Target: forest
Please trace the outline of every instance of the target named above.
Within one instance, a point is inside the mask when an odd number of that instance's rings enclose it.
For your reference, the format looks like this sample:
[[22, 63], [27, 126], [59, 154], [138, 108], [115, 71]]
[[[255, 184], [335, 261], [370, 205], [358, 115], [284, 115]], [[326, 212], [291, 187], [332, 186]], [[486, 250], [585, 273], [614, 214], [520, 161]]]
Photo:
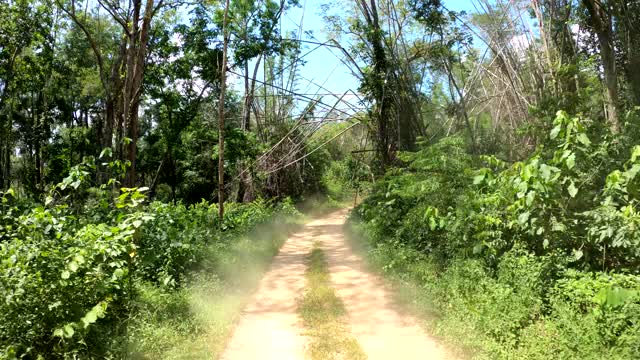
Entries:
[[[313, 219], [349, 207], [344, 229], [346, 241], [391, 288], [394, 300], [460, 359], [637, 359], [640, 351], [640, 2], [633, 0], [0, 0], [0, 359], [221, 359], [247, 303], [287, 239]], [[358, 348], [357, 326], [347, 325], [354, 312], [333, 278], [334, 253], [313, 238], [306, 276], [308, 287], [296, 309], [312, 339], [310, 359], [366, 359], [367, 347]], [[337, 66], [324, 79], [321, 74], [333, 60]]]

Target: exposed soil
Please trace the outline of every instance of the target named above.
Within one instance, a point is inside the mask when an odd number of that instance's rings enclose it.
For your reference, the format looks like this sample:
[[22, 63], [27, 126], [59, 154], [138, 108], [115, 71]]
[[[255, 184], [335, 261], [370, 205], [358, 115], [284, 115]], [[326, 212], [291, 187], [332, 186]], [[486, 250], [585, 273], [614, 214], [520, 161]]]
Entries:
[[354, 253], [345, 241], [343, 226], [348, 210], [340, 210], [308, 223], [303, 230], [287, 240], [274, 260], [271, 268], [262, 280], [258, 289], [244, 311], [222, 359], [227, 360], [271, 359], [275, 360], [304, 359], [306, 341], [304, 335], [305, 330], [297, 313], [296, 300], [303, 294], [305, 285], [305, 255], [311, 251], [314, 241], [318, 242], [326, 255], [333, 286], [346, 307], [350, 329], [353, 337], [357, 340], [369, 359], [400, 359], [405, 360], [448, 359], [452, 358], [432, 337], [428, 336], [411, 316], [400, 313], [393, 305], [389, 291], [381, 279], [367, 271], [361, 258]]

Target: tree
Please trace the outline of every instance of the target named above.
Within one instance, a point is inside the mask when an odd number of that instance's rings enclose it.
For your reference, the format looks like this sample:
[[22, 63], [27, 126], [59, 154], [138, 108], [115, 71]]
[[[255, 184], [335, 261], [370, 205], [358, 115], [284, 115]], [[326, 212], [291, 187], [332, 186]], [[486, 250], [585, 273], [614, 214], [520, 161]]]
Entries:
[[605, 89], [605, 103], [607, 108], [606, 117], [612, 131], [616, 133], [620, 131], [618, 104], [618, 74], [615, 56], [614, 47], [613, 20], [612, 22], [611, 9], [603, 2], [592, 0], [582, 0], [583, 3], [588, 12], [587, 23], [597, 35], [600, 57], [602, 63]]
[[[110, 66], [105, 65], [104, 49], [100, 48], [93, 30], [86, 21], [86, 15], [78, 14], [75, 0], [65, 3], [59, 0], [59, 5], [71, 19], [85, 33], [87, 40], [90, 44], [98, 65], [101, 81], [105, 90], [106, 97], [105, 106], [105, 122], [102, 134], [103, 142], [103, 147], [112, 147], [113, 129], [117, 125], [118, 152], [121, 158], [126, 158], [130, 164], [125, 181], [126, 185], [132, 187], [136, 182], [136, 157], [138, 137], [139, 118], [139, 111], [143, 89], [142, 85], [148, 52], [149, 35], [153, 19], [162, 8], [174, 5], [163, 0], [144, 0], [122, 0], [112, 1], [102, 0], [98, 1], [99, 6], [106, 11], [121, 28], [122, 33], [118, 52]], [[125, 141], [127, 148], [123, 148]]]

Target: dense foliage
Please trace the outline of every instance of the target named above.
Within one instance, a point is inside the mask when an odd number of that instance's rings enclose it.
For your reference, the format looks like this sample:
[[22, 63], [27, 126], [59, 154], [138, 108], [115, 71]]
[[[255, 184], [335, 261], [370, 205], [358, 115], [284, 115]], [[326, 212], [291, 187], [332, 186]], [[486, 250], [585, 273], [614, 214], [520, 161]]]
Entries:
[[473, 157], [467, 153], [465, 141], [458, 137], [445, 138], [416, 152], [399, 156], [406, 164], [405, 168], [391, 171], [375, 185], [370, 196], [357, 208], [356, 214], [370, 238], [374, 258], [387, 271], [420, 285], [449, 325], [458, 324], [448, 329], [472, 329], [483, 335], [467, 342], [487, 351], [488, 357], [565, 358], [601, 358], [631, 359], [640, 351], [640, 280], [638, 250], [640, 236], [637, 211], [640, 162], [640, 146], [629, 146], [635, 139], [605, 135], [587, 120], [558, 112], [550, 136], [536, 152], [523, 161], [508, 164], [492, 156]]
[[[163, 359], [170, 333], [188, 338], [204, 326], [189, 311], [200, 294], [230, 292], [244, 266], [267, 263], [289, 228], [273, 229], [256, 241], [245, 235], [282, 213], [294, 213], [290, 198], [314, 207], [316, 194], [342, 200], [369, 195], [355, 212], [372, 241], [371, 255], [387, 271], [419, 287], [415, 294], [442, 315], [442, 331], [497, 358], [634, 358], [640, 347], [640, 144], [640, 8], [637, 1], [555, 0], [534, 1], [478, 0], [465, 5], [474, 11], [453, 11], [465, 4], [440, 0], [346, 0], [320, 6], [323, 39], [302, 25], [320, 20], [290, 19], [301, 5], [299, 0], [221, 1], [137, 0], [0, 0], [0, 358], [118, 358], [127, 353]], [[305, 61], [323, 60], [335, 55], [339, 66], [329, 74], [350, 72], [360, 85], [349, 87], [347, 79], [302, 77]]]
[[[72, 200], [83, 188], [82, 176], [76, 180], [72, 175], [57, 186], [44, 204], [30, 204], [25, 208], [16, 199], [13, 191], [3, 192], [2, 197], [3, 214], [0, 241], [0, 288], [4, 297], [0, 307], [0, 357], [5, 358], [50, 358], [123, 356], [127, 350], [127, 334], [141, 284], [150, 284], [159, 288], [180, 289], [191, 272], [206, 260], [213, 261], [212, 248], [219, 252], [231, 246], [234, 234], [247, 231], [271, 219], [275, 214], [292, 215], [296, 212], [290, 203], [273, 204], [265, 201], [257, 201], [244, 205], [230, 205], [222, 223], [217, 223], [217, 206], [204, 203], [188, 206], [181, 204], [146, 203], [143, 188], [123, 188], [116, 193], [110, 188], [87, 188], [96, 201], [85, 200], [81, 210]], [[79, 175], [88, 173], [77, 167]]]

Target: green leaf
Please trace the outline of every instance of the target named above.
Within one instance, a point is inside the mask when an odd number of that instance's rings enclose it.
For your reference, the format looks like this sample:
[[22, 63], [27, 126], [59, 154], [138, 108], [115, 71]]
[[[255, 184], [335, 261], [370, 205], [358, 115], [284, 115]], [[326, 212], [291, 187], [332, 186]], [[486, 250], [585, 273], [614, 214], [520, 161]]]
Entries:
[[437, 223], [434, 217], [430, 217], [429, 220], [429, 226], [431, 231], [434, 231], [437, 227]]
[[75, 262], [73, 261], [68, 264], [69, 271], [70, 269], [72, 272], [76, 272], [78, 268], [78, 264]]
[[552, 129], [550, 133], [550, 137], [551, 139], [555, 139], [557, 137], [561, 130], [561, 125], [557, 125]]
[[549, 245], [549, 241], [548, 239], [544, 239], [543, 242], [543, 248], [546, 249], [547, 249]]
[[66, 270], [64, 270], [63, 272], [62, 270], [61, 277], [63, 279], [69, 279], [70, 275], [70, 272]]
[[99, 156], [100, 160], [101, 159], [105, 156], [107, 156], [111, 157], [112, 153], [112, 149], [110, 148], [104, 148], [101, 152]]
[[566, 165], [568, 169], [572, 169], [575, 165], [575, 154], [573, 153], [569, 155], [565, 161]]
[[583, 145], [588, 146], [592, 143], [591, 142], [585, 133], [581, 133], [577, 135], [577, 138], [578, 142], [582, 143]]
[[558, 222], [554, 222], [552, 226], [552, 230], [555, 231], [563, 232], [566, 231], [566, 226], [563, 224]]
[[83, 322], [84, 328], [86, 328], [91, 324], [95, 323], [97, 320], [97, 314], [92, 310], [93, 311], [89, 311], [81, 320]]
[[594, 298], [595, 302], [599, 303], [602, 306], [613, 308], [619, 307], [623, 305], [630, 299], [636, 295], [635, 291], [630, 290], [618, 287], [606, 287], [608, 288], [603, 288], [598, 292]]
[[580, 260], [583, 256], [583, 251], [578, 249], [578, 250], [573, 249], [573, 254], [576, 260]]
[[170, 276], [166, 276], [163, 281], [163, 284], [166, 286], [172, 279], [172, 277]]
[[531, 191], [527, 193], [526, 198], [526, 204], [527, 206], [531, 206], [535, 198], [536, 193], [535, 191]]
[[531, 213], [527, 211], [522, 213], [518, 216], [518, 222], [522, 225], [523, 225], [528, 221], [530, 214]]
[[482, 252], [484, 248], [484, 244], [480, 243], [478, 244], [476, 244], [473, 249], [473, 253], [476, 254], [476, 255], [481, 253]]
[[609, 174], [606, 178], [605, 186], [609, 189], [616, 187], [617, 187], [620, 182], [620, 181], [622, 174], [619, 170], [615, 170]]
[[523, 167], [522, 175], [522, 179], [526, 181], [528, 181], [532, 176], [532, 169], [531, 165], [527, 165]]
[[573, 198], [577, 195], [578, 191], [578, 189], [575, 185], [573, 181], [572, 180], [568, 188], [569, 195]]
[[473, 184], [476, 185], [481, 184], [485, 177], [485, 175], [483, 172], [482, 174], [476, 175], [473, 179]]
[[64, 332], [64, 337], [67, 338], [71, 338], [75, 333], [75, 331], [72, 325], [73, 324], [68, 324], [63, 327]]
[[545, 181], [548, 181], [550, 179], [551, 175], [551, 168], [546, 164], [541, 164], [540, 169], [540, 173], [542, 177]]
[[631, 160], [629, 161], [634, 162], [635, 162], [640, 155], [640, 145], [637, 145], [632, 149]]
[[133, 220], [133, 225], [135, 228], [139, 228], [142, 224], [142, 221], [140, 220], [135, 220], [134, 222]]

